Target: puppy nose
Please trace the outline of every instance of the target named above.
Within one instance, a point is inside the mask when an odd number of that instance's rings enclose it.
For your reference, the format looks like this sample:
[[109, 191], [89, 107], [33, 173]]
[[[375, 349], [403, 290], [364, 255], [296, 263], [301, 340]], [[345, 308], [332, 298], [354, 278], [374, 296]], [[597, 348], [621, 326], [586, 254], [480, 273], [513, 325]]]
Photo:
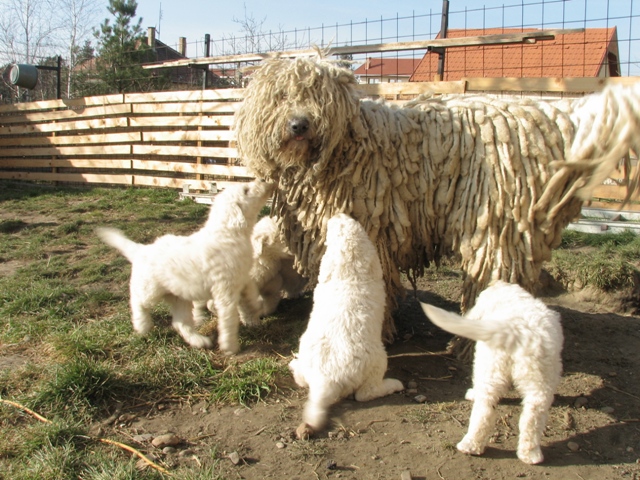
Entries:
[[297, 135], [304, 135], [309, 129], [309, 122], [307, 118], [303, 117], [297, 117], [289, 120], [289, 127], [292, 134]]

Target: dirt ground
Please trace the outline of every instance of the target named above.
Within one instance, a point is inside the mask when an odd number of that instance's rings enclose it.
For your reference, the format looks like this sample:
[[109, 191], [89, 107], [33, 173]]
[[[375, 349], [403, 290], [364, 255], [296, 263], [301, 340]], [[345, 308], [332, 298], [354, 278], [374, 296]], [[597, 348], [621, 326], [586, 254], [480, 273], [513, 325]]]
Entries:
[[[195, 398], [188, 402], [163, 402], [136, 413], [132, 421], [107, 427], [139, 441], [138, 448], [153, 450], [148, 439], [171, 431], [183, 440], [174, 453], [163, 454], [157, 449], [158, 458], [170, 466], [181, 461], [203, 466], [212, 461], [211, 449], [216, 446], [224, 479], [280, 479], [449, 479], [599, 479], [640, 478], [640, 384], [637, 373], [640, 362], [640, 318], [616, 313], [616, 301], [588, 293], [555, 293], [547, 289], [542, 298], [562, 314], [565, 337], [564, 376], [552, 408], [543, 442], [544, 464], [535, 467], [521, 463], [515, 455], [520, 407], [516, 395], [501, 401], [493, 442], [481, 458], [461, 454], [454, 448], [466, 430], [471, 404], [463, 399], [470, 382], [470, 366], [445, 353], [450, 336], [432, 325], [422, 313], [415, 297], [410, 293], [396, 314], [398, 340], [388, 347], [389, 375], [415, 388], [364, 404], [347, 398], [333, 408], [331, 428], [309, 441], [295, 441], [293, 433], [300, 420], [306, 393], [285, 382], [274, 395], [250, 407], [214, 407]], [[459, 279], [443, 276], [422, 281], [418, 287], [417, 298], [454, 310], [459, 293]], [[240, 354], [238, 361], [256, 354], [249, 350]], [[421, 404], [414, 398], [421, 394], [427, 401]]]

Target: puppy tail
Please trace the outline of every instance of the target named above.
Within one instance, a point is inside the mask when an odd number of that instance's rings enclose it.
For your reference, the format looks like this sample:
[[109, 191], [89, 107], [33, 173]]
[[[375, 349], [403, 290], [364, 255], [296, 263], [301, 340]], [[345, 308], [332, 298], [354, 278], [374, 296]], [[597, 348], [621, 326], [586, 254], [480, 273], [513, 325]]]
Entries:
[[135, 242], [129, 239], [118, 229], [105, 227], [100, 227], [96, 229], [96, 233], [103, 242], [117, 249], [131, 262], [142, 245]]
[[488, 341], [495, 337], [496, 331], [494, 323], [469, 319], [459, 315], [442, 309], [429, 304], [421, 303], [421, 306], [424, 312], [433, 323], [444, 330], [459, 336], [465, 337], [475, 341]]

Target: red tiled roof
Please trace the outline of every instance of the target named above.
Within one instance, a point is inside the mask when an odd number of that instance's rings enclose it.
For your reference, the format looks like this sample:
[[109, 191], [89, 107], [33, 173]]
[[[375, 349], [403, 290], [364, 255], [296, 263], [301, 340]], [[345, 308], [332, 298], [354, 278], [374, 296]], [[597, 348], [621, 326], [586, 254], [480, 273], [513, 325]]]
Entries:
[[383, 76], [387, 77], [400, 76], [408, 77], [412, 75], [416, 67], [421, 60], [417, 59], [382, 58], [368, 58], [365, 62], [354, 71], [355, 75], [362, 76], [379, 76], [379, 77]]
[[[442, 80], [449, 81], [459, 80], [466, 77], [515, 77], [519, 78], [532, 77], [597, 77], [602, 65], [608, 62], [607, 55], [609, 51], [618, 55], [616, 27], [611, 28], [587, 28], [584, 32], [556, 35], [554, 40], [540, 41], [534, 44], [524, 44], [447, 48], [445, 55], [445, 72]], [[436, 53], [430, 52], [425, 55], [409, 81], [433, 81], [437, 71], [438, 57]], [[449, 38], [535, 31], [535, 29], [497, 29], [449, 29], [447, 36]]]

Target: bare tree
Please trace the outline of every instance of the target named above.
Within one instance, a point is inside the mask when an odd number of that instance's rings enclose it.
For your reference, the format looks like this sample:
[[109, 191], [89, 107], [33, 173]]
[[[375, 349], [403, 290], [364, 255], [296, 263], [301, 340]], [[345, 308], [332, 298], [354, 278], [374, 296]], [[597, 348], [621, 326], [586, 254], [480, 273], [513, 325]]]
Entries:
[[0, 3], [0, 43], [3, 47], [0, 53], [3, 61], [14, 62], [37, 63], [37, 59], [45, 56], [51, 51], [51, 47], [55, 40], [55, 34], [59, 27], [55, 21], [55, 7], [50, 0], [5, 0]]
[[56, 0], [60, 14], [60, 22], [62, 34], [65, 41], [66, 49], [68, 57], [68, 69], [66, 77], [66, 84], [67, 96], [71, 97], [72, 93], [73, 71], [80, 61], [86, 60], [79, 55], [87, 41], [92, 36], [93, 28], [98, 22], [98, 17], [104, 2], [101, 0]]

